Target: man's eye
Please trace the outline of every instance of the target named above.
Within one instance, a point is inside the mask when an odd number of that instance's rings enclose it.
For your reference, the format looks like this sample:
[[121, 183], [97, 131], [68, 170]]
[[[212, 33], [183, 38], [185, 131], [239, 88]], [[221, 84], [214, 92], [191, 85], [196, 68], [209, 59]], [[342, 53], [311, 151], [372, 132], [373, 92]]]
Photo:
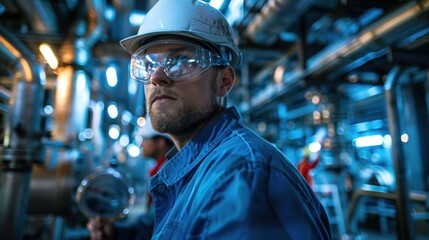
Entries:
[[181, 56], [177, 58], [176, 57], [176, 61], [181, 63], [185, 63], [190, 61], [191, 59], [189, 57], [185, 56]]
[[152, 66], [156, 65], [152, 62], [145, 62], [145, 67], [146, 69], [150, 69], [154, 67]]

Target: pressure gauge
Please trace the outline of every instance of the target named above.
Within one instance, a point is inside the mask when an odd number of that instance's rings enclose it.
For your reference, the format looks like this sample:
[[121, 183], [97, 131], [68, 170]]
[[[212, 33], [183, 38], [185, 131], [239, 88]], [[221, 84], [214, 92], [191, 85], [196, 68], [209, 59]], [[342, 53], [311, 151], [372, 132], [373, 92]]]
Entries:
[[89, 218], [99, 217], [112, 220], [124, 217], [129, 213], [129, 207], [135, 202], [135, 191], [127, 177], [120, 172], [111, 167], [99, 168], [83, 180], [81, 182], [77, 190], [76, 199], [78, 205], [81, 211]]

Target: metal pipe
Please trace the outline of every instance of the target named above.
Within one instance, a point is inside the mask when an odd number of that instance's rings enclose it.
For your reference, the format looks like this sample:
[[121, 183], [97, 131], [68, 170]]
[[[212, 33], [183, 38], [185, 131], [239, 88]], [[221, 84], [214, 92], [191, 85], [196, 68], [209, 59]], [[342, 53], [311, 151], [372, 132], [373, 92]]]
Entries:
[[30, 25], [33, 31], [40, 33], [53, 33], [58, 31], [58, 26], [57, 22], [55, 18], [55, 14], [51, 4], [45, 4], [49, 2], [45, 1], [35, 0], [31, 1], [25, 0], [17, 0], [16, 3], [24, 13], [23, 15], [27, 18], [27, 21]]
[[407, 73], [398, 66], [394, 66], [387, 76], [385, 85], [384, 85], [387, 107], [387, 111], [389, 123], [389, 130], [392, 141], [392, 155], [394, 164], [396, 181], [396, 193], [397, 201], [396, 201], [398, 229], [398, 239], [415, 239], [415, 234], [411, 225], [411, 210], [409, 196], [409, 190], [407, 182], [405, 157], [404, 154], [403, 145], [401, 140], [400, 117], [400, 112], [404, 112], [397, 108], [402, 103], [398, 103], [402, 100], [400, 96], [397, 92], [400, 91], [401, 78]]
[[28, 214], [33, 214], [38, 215], [42, 214], [67, 215], [71, 213], [72, 198], [73, 192], [77, 183], [74, 181], [73, 174], [73, 168], [74, 166], [72, 161], [64, 160], [59, 163], [56, 168], [48, 168], [35, 165], [32, 170], [32, 178], [30, 184], [30, 188], [28, 210]]
[[[71, 29], [70, 36], [65, 42], [67, 42], [62, 46], [60, 50], [63, 63], [72, 65], [76, 64], [80, 66], [85, 66], [89, 62], [90, 58], [91, 50], [103, 34], [105, 24], [104, 19], [105, 4], [105, 0], [100, 1], [94, 0], [86, 0], [87, 10], [87, 30], [83, 37], [75, 38], [75, 32], [79, 32], [75, 29]], [[75, 28], [80, 26], [78, 23]]]
[[269, 0], [262, 8], [259, 14], [256, 15], [245, 31], [245, 35], [251, 39], [254, 42], [259, 44], [270, 45], [278, 38], [278, 34], [283, 30], [287, 29], [298, 20], [300, 16], [313, 4], [314, 0]]
[[0, 148], [0, 165], [1, 169], [0, 174], [0, 231], [5, 239], [21, 239], [23, 227], [25, 223], [25, 218], [28, 201], [29, 184], [31, 176], [31, 165], [35, 162], [41, 162], [43, 158], [41, 142], [39, 140], [41, 128], [41, 116], [40, 112], [42, 105], [44, 91], [43, 90], [46, 77], [42, 67], [37, 62], [27, 48], [21, 43], [0, 24], [0, 49], [2, 58], [16, 73], [13, 78], [13, 87], [11, 98], [9, 103], [4, 125], [5, 129], [3, 144]]
[[345, 66], [353, 62], [364, 58], [368, 55], [386, 48], [394, 43], [403, 39], [405, 29], [408, 32], [417, 30], [423, 26], [427, 27], [427, 20], [423, 19], [416, 19], [420, 16], [426, 13], [429, 9], [429, 0], [422, 0], [408, 2], [379, 20], [363, 31], [355, 37], [342, 40], [327, 47], [307, 60], [307, 69], [298, 69], [287, 73], [285, 79], [286, 84], [280, 85], [276, 85], [276, 92], [270, 92], [271, 85], [261, 92], [263, 99], [259, 99], [251, 103], [250, 109], [254, 110], [267, 104], [292, 91], [298, 87], [301, 80], [308, 76], [317, 76]]
[[408, 2], [379, 20], [353, 38], [343, 40], [329, 46], [309, 59], [307, 65], [306, 74], [312, 74], [312, 75], [325, 73], [335, 68], [339, 68], [354, 61], [363, 57], [369, 53], [374, 53], [392, 44], [396, 41], [402, 40], [406, 30], [409, 31], [426, 27], [428, 23], [423, 19], [421, 22], [415, 21], [417, 17], [426, 13], [429, 9], [429, 0], [422, 0]]
[[1, 86], [0, 87], [0, 99], [4, 100], [8, 100], [7, 101], [11, 98], [11, 92], [7, 89]]
[[58, 75], [56, 83], [55, 96], [53, 105], [54, 109], [52, 136], [52, 140], [62, 142], [71, 147], [76, 147], [79, 133], [85, 129], [87, 123], [88, 111], [88, 107], [90, 99], [90, 80], [88, 74], [82, 70], [77, 70], [69, 65], [58, 69]]
[[26, 214], [29, 191], [28, 192], [31, 173], [29, 170], [25, 171], [12, 171], [9, 169], [7, 170], [0, 171], [1, 182], [0, 187], [0, 230], [2, 234], [2, 239], [15, 240], [22, 239], [24, 223]]
[[104, 27], [105, 26], [104, 19], [105, 4], [105, 0], [101, 1], [97, 0], [87, 0], [86, 2], [88, 10], [88, 30], [85, 35], [83, 39], [83, 43], [86, 48], [91, 49], [100, 38], [103, 33]]

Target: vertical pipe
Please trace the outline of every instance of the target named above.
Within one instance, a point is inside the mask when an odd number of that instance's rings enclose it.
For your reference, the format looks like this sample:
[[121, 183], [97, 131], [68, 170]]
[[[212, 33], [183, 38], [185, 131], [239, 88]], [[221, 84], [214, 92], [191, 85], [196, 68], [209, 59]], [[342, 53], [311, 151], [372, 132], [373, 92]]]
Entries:
[[386, 98], [389, 124], [389, 130], [392, 140], [392, 154], [394, 163], [396, 182], [396, 209], [397, 211], [398, 239], [405, 240], [410, 240], [415, 239], [415, 235], [411, 225], [412, 223], [412, 219], [410, 215], [410, 208], [409, 191], [407, 183], [406, 168], [402, 141], [401, 143], [400, 118], [398, 108], [398, 96], [396, 91], [400, 90], [400, 78], [404, 75], [404, 71], [399, 66], [395, 66], [390, 71], [387, 76], [386, 82], [384, 86]]
[[90, 79], [86, 72], [82, 70], [77, 70], [69, 65], [58, 69], [58, 73], [57, 84], [55, 92], [54, 107], [54, 122], [52, 134], [52, 140], [59, 141], [69, 144], [74, 147], [77, 142], [78, 134], [84, 130], [86, 126], [88, 115], [88, 108], [90, 100]]
[[27, 48], [9, 33], [4, 27], [0, 25], [0, 53], [12, 71], [16, 73], [13, 79], [13, 89], [9, 101], [7, 114], [4, 119], [4, 126], [5, 130], [3, 144], [0, 148], [0, 231], [2, 239], [21, 239], [25, 222], [25, 217], [27, 208], [32, 164], [43, 160], [42, 154], [43, 150], [40, 142], [41, 118], [40, 112], [42, 105], [44, 91], [43, 91], [46, 78], [43, 68], [39, 65]]
[[15, 172], [10, 170], [5, 170], [0, 175], [0, 209], [1, 213], [0, 222], [0, 231], [3, 239], [11, 240], [22, 239], [22, 231], [26, 214], [29, 192], [29, 184], [31, 176], [31, 171], [19, 171]]

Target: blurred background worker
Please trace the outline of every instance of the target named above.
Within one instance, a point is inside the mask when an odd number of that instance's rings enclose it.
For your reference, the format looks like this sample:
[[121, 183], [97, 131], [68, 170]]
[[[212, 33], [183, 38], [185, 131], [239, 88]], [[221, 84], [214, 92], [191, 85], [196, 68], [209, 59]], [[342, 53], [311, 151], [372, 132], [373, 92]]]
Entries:
[[[147, 200], [142, 202], [144, 203], [143, 210], [144, 214], [138, 217], [136, 221], [129, 224], [119, 224], [111, 223], [109, 220], [100, 218], [92, 219], [88, 222], [87, 226], [90, 232], [91, 238], [92, 239], [151, 239], [153, 231], [154, 215], [154, 211], [152, 205], [152, 198], [149, 192], [147, 190], [144, 196], [147, 196]], [[157, 132], [153, 129], [148, 116], [146, 124], [139, 130], [138, 134], [142, 139], [141, 148], [142, 146], [142, 156], [146, 159], [150, 159], [155, 161], [155, 164], [149, 168], [149, 172], [147, 174], [147, 178], [149, 178], [157, 173], [160, 168], [165, 164], [166, 160], [165, 154], [173, 147], [173, 142], [167, 135]]]
[[[142, 148], [142, 157], [149, 158], [155, 160], [156, 164], [152, 167], [149, 168], [148, 177], [149, 178], [157, 173], [167, 160], [165, 154], [174, 146], [173, 142], [167, 134], [162, 134], [154, 130], [150, 122], [150, 117], [146, 117], [147, 121], [145, 125], [142, 127], [139, 135], [143, 138], [141, 146]], [[152, 203], [152, 198], [148, 191], [147, 197], [148, 195], [147, 208], [149, 210]]]
[[311, 186], [313, 186], [313, 178], [311, 172], [312, 169], [316, 168], [320, 161], [320, 153], [317, 153], [316, 159], [312, 160], [311, 157], [310, 151], [308, 147], [305, 147], [303, 151], [303, 157], [299, 162], [297, 166], [298, 170], [309, 184]]

